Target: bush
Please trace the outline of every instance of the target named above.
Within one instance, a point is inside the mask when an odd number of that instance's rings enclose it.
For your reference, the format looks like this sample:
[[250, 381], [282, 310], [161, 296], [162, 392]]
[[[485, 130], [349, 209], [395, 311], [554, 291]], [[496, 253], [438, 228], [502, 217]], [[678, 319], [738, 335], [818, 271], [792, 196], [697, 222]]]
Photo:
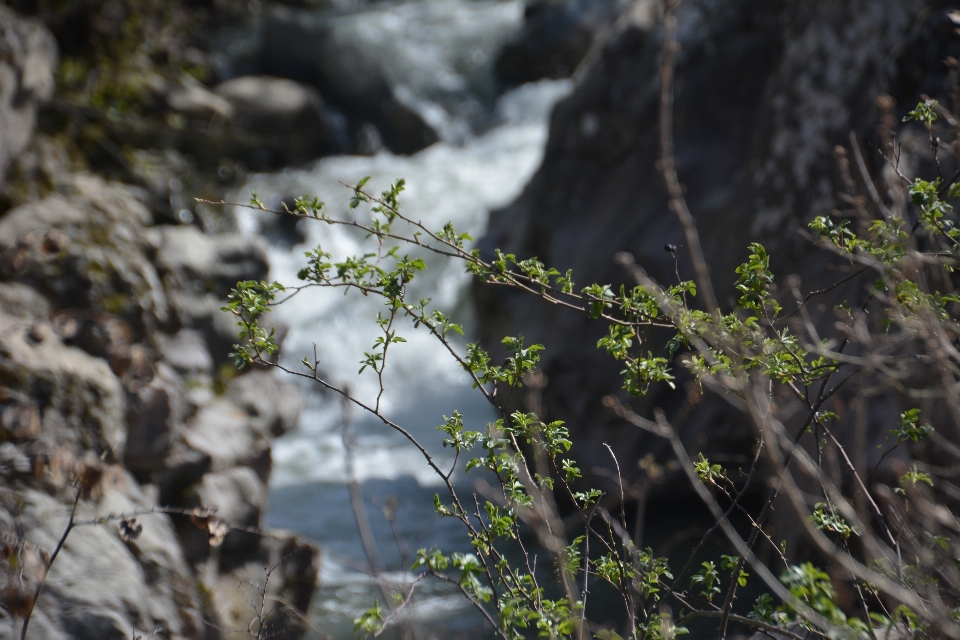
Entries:
[[[447, 555], [440, 549], [419, 549], [413, 569], [428, 577], [455, 583], [503, 638], [621, 637], [594, 625], [583, 615], [592, 582], [607, 582], [620, 594], [628, 638], [667, 638], [682, 634], [694, 619], [711, 619], [722, 637], [730, 622], [785, 636], [873, 637], [881, 629], [915, 637], [960, 637], [960, 587], [957, 491], [949, 481], [953, 468], [930, 456], [901, 471], [895, 486], [867, 485], [876, 469], [857, 468], [844, 444], [852, 425], [830, 410], [831, 399], [848, 392], [894, 393], [916, 405], [901, 413], [880, 462], [896, 448], [930, 440], [939, 456], [955, 459], [960, 450], [950, 435], [960, 417], [956, 390], [960, 367], [960, 299], [954, 289], [960, 234], [949, 200], [960, 195], [956, 178], [910, 179], [900, 173], [893, 156], [888, 159], [914, 207], [901, 212], [879, 198], [871, 177], [863, 173], [867, 194], [847, 193], [852, 209], [816, 217], [809, 225], [811, 238], [850, 267], [833, 287], [803, 295], [795, 285], [779, 296], [763, 245], [751, 244], [749, 259], [736, 269], [737, 306], [726, 313], [715, 304], [708, 275], [666, 286], [653, 282], [628, 254], [616, 257], [636, 286], [575, 285], [572, 272], [562, 274], [535, 259], [497, 253], [488, 261], [465, 244], [471, 239], [450, 226], [432, 230], [401, 212], [402, 179], [378, 196], [365, 190], [365, 179], [352, 188], [351, 207], [370, 206], [370, 224], [328, 218], [320, 201], [303, 198], [275, 213], [356, 226], [377, 249], [336, 262], [320, 247], [308, 252], [298, 287], [251, 281], [236, 287], [227, 309], [237, 316], [242, 338], [234, 354], [239, 365], [261, 363], [313, 381], [406, 435], [445, 484], [445, 495], [434, 498], [438, 514], [461, 521], [475, 553]], [[489, 285], [509, 287], [606, 323], [609, 333], [596, 345], [623, 363], [623, 387], [629, 395], [643, 395], [652, 384], [671, 384], [678, 365], [740, 409], [756, 431], [757, 447], [747, 482], [737, 484], [723, 467], [702, 456], [694, 461], [661, 411], [643, 417], [611, 397], [606, 406], [633, 424], [668, 440], [681, 466], [734, 553], [676, 571], [649, 549], [638, 548], [627, 529], [623, 488], [614, 496], [586, 486], [573, 444], [562, 422], [543, 422], [536, 413], [508, 410], [510, 395], [535, 386], [541, 345], [527, 345], [520, 336], [504, 337], [505, 361], [500, 366], [476, 343], [458, 351], [450, 336], [461, 328], [426, 300], [410, 301], [408, 287], [427, 264], [401, 251], [414, 246], [463, 262], [468, 272]], [[382, 334], [359, 364], [381, 378], [404, 320], [439, 339], [501, 415], [483, 431], [470, 431], [456, 411], [439, 428], [445, 435], [444, 445], [468, 460], [463, 470], [484, 469], [498, 481], [496, 496], [463, 495], [452, 479], [456, 467], [440, 469], [430, 451], [382, 412], [322, 377], [315, 362], [305, 358], [297, 368], [278, 363], [272, 334], [259, 325], [263, 314], [304, 288], [344, 288], [383, 298], [384, 310], [377, 318]], [[796, 521], [832, 572], [799, 560], [764, 531], [775, 498], [792, 509]], [[871, 284], [863, 299], [839, 299], [836, 309], [839, 339], [823, 338], [808, 306], [850, 280]], [[955, 120], [935, 101], [924, 101], [907, 117], [927, 128], [935, 160], [940, 148], [934, 129], [945, 114], [957, 136]], [[526, 528], [556, 560], [550, 585], [532, 569], [532, 557], [516, 542]], [[772, 481], [760, 513], [749, 513], [741, 501], [761, 463]], [[357, 621], [357, 630], [374, 633], [393, 618], [390, 603], [378, 603]], [[756, 580], [767, 589], [746, 617], [732, 612], [738, 591]], [[739, 511], [753, 522], [749, 536], [741, 537], [729, 518]], [[667, 344], [649, 345], [645, 334], [655, 327], [674, 332]], [[857, 595], [854, 605], [839, 606], [837, 583], [850, 584]], [[576, 513], [576, 538], [570, 539], [558, 503]], [[764, 546], [775, 553], [784, 568], [776, 572], [757, 556]], [[701, 261], [692, 223], [685, 227], [694, 262]], [[681, 189], [673, 189], [676, 211], [684, 208]], [[675, 180], [668, 157], [665, 163], [668, 185]], [[840, 468], [828, 468], [825, 458], [835, 455]], [[845, 153], [839, 154], [841, 168], [850, 175]], [[254, 196], [249, 206], [267, 210]]]

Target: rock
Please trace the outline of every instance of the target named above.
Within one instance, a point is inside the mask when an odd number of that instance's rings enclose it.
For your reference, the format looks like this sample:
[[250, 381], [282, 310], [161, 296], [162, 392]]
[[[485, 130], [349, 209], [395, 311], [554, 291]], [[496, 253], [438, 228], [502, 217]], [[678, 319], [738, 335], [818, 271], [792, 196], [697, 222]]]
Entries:
[[191, 329], [183, 329], [173, 336], [158, 335], [158, 348], [164, 361], [178, 371], [184, 374], [190, 374], [209, 373], [213, 371], [214, 363], [201, 333]]
[[[156, 514], [141, 517], [144, 531], [136, 541], [125, 543], [119, 539], [116, 521], [100, 526], [78, 526], [71, 532], [53, 566], [37, 608], [42, 624], [31, 632], [39, 634], [44, 626], [53, 629], [53, 633], [41, 637], [130, 638], [134, 631], [148, 633], [161, 626], [166, 637], [182, 639], [198, 637], [203, 628], [199, 595], [189, 578], [190, 571], [181, 555], [168, 516]], [[14, 520], [25, 539], [49, 552], [54, 548], [65, 527], [69, 509], [57, 498], [32, 489], [24, 489], [19, 504], [0, 503], [0, 526], [6, 532], [14, 532]], [[147, 506], [133, 480], [119, 471], [113, 471], [115, 478], [105, 488], [99, 505], [81, 503], [78, 519], [89, 520], [96, 516]], [[27, 547], [27, 554], [36, 547]]]
[[501, 48], [495, 60], [494, 69], [497, 79], [504, 85], [508, 87], [545, 78], [562, 78], [571, 76], [592, 46], [600, 30], [610, 25], [617, 13], [620, 3], [616, 0], [535, 0], [527, 4], [524, 14], [524, 25], [518, 34]]
[[14, 281], [26, 284], [43, 293], [59, 309], [89, 307], [104, 309], [130, 323], [136, 338], [148, 332], [175, 325], [164, 290], [150, 257], [154, 251], [143, 232], [144, 227], [152, 223], [152, 217], [143, 200], [144, 192], [126, 185], [110, 183], [88, 173], [61, 176], [57, 194], [13, 208], [0, 221], [0, 280]]
[[[92, 450], [112, 458], [122, 456], [126, 432], [123, 416], [124, 398], [121, 383], [103, 360], [91, 356], [78, 349], [66, 346], [54, 338], [37, 343], [27, 338], [28, 326], [11, 318], [0, 311], [0, 378], [5, 398], [1, 398], [4, 430], [9, 429], [20, 439], [39, 439], [52, 449], [65, 447], [78, 452]], [[39, 430], [35, 423], [39, 416]]]
[[246, 411], [253, 426], [259, 431], [278, 437], [295, 428], [302, 408], [302, 398], [300, 388], [279, 372], [257, 369], [233, 380], [228, 389], [228, 396], [234, 404]]
[[156, 75], [154, 90], [161, 94], [168, 108], [190, 118], [202, 120], [209, 120], [217, 116], [227, 120], [233, 118], [235, 111], [230, 101], [219, 95], [188, 75], [184, 74], [177, 83], [170, 82]]
[[35, 127], [37, 110], [41, 103], [51, 98], [55, 87], [54, 72], [57, 60], [57, 45], [51, 33], [39, 22], [21, 17], [5, 6], [0, 6], [0, 187], [12, 161], [27, 147]]
[[[815, 215], [846, 207], [835, 198], [842, 188], [833, 153], [836, 145], [849, 145], [849, 132], [854, 130], [865, 150], [876, 145], [877, 97], [885, 92], [897, 101], [896, 121], [919, 100], [919, 90], [947, 92], [945, 57], [960, 54], [960, 42], [939, 5], [925, 0], [900, 0], [882, 5], [858, 0], [815, 6], [799, 0], [774, 4], [748, 0], [721, 2], [684, 2], [679, 15], [681, 50], [675, 108], [676, 152], [680, 174], [722, 305], [729, 306], [736, 265], [745, 259], [750, 241], [765, 243], [777, 277], [798, 273], [805, 290], [817, 290], [829, 277], [829, 255], [801, 238], [798, 231]], [[655, 165], [658, 159], [658, 70], [661, 40], [648, 24], [624, 22], [580, 77], [572, 95], [554, 109], [543, 163], [518, 200], [491, 215], [488, 232], [479, 245], [487, 257], [496, 246], [523, 259], [534, 255], [562, 272], [571, 267], [577, 284], [628, 282], [612, 256], [626, 250], [659, 283], [674, 283], [674, 259], [663, 247], [684, 242]], [[550, 382], [542, 397], [548, 418], [565, 420], [584, 457], [581, 467], [609, 467], [603, 442], [614, 444], [626, 476], [641, 473], [634, 463], [648, 453], [668, 455], [663, 443], [621, 422], [601, 405], [603, 396], [621, 393], [620, 366], [595, 347], [604, 330], [597, 323], [501, 287], [475, 288], [483, 344], [494, 351], [503, 335], [523, 335], [527, 342], [546, 345], [541, 365]], [[685, 386], [682, 374], [676, 392], [662, 384], [643, 399], [631, 399], [635, 410], [648, 413], [658, 405], [672, 421], [688, 398], [699, 404], [679, 426], [688, 450], [736, 454], [749, 451], [754, 433], [722, 399]], [[889, 397], [883, 411], [870, 411], [869, 439], [886, 437], [881, 414], [898, 415], [897, 400]], [[686, 481], [676, 472], [661, 490], [686, 493]], [[851, 282], [835, 295], [860, 298], [863, 283]], [[689, 260], [680, 248], [680, 277], [692, 278]], [[833, 326], [828, 304], [819, 321]], [[650, 344], [662, 343], [671, 336], [652, 334]], [[880, 169], [880, 160], [870, 157], [871, 168]]]
[[[319, 552], [315, 547], [290, 534], [277, 531], [275, 536], [262, 538], [256, 552], [257, 560], [233, 566], [220, 564], [220, 573], [210, 575], [211, 583], [217, 586], [213, 606], [228, 629], [260, 629], [256, 608], [264, 598], [274, 602], [280, 599], [299, 612], [308, 611], [320, 566]], [[301, 618], [282, 613], [283, 607], [276, 607], [263, 621], [262, 637], [301, 637], [306, 629]]]
[[270, 445], [265, 433], [256, 428], [249, 418], [248, 413], [227, 400], [219, 399], [210, 405], [202, 409], [186, 428], [183, 433], [183, 439], [190, 448], [207, 456], [211, 459], [210, 470], [214, 472], [224, 471], [239, 466], [248, 466], [254, 469], [264, 482], [268, 479], [271, 467]]
[[44, 318], [50, 315], [50, 305], [47, 300], [33, 289], [25, 285], [17, 283], [6, 283], [0, 282], [0, 309], [3, 313], [24, 318]]
[[244, 280], [261, 280], [265, 278], [268, 270], [265, 248], [256, 239], [237, 234], [206, 235], [195, 226], [167, 227], [160, 228], [160, 244], [156, 261], [164, 270], [164, 278], [169, 289], [186, 291], [195, 295], [212, 294], [224, 301], [232, 287], [238, 282]]
[[266, 494], [265, 485], [249, 467], [235, 467], [224, 471], [206, 474], [197, 487], [197, 493], [204, 508], [216, 508], [218, 517], [236, 524], [258, 526]]
[[[258, 527], [266, 496], [266, 487], [254, 471], [248, 467], [236, 467], [225, 471], [206, 474], [196, 489], [202, 508], [217, 508], [217, 516], [233, 524], [251, 527]], [[249, 561], [252, 552], [260, 545], [261, 537], [255, 533], [234, 528], [228, 532], [218, 550], [220, 563], [229, 566], [235, 566]]]
[[4, 405], [0, 411], [0, 433], [15, 442], [37, 439], [40, 429], [40, 412], [35, 402], [29, 401], [21, 401]]
[[231, 155], [243, 158], [253, 167], [264, 166], [279, 166], [311, 160], [330, 151], [322, 99], [316, 90], [288, 79], [265, 76], [244, 76], [223, 82], [215, 88], [215, 93], [229, 104], [232, 112]]
[[353, 43], [340, 37], [323, 21], [306, 12], [298, 12], [287, 7], [273, 6], [263, 19], [261, 65], [264, 72], [273, 76], [288, 78], [316, 86], [324, 98], [342, 109], [352, 123], [355, 134], [359, 134], [366, 123], [375, 127], [388, 149], [399, 154], [411, 154], [432, 144], [439, 139], [436, 133], [416, 111], [404, 104], [397, 98], [376, 61]]
[[237, 234], [206, 235], [194, 226], [162, 227], [160, 234], [157, 263], [174, 307], [183, 326], [200, 333], [204, 338], [215, 365], [226, 362], [237, 339], [237, 329], [233, 318], [220, 310], [233, 286], [241, 280], [264, 280], [268, 271], [265, 248], [258, 240]]
[[126, 416], [128, 428], [124, 459], [125, 466], [141, 480], [148, 481], [153, 472], [165, 467], [165, 460], [171, 450], [173, 437], [183, 418], [184, 409], [179, 380], [174, 372], [162, 364], [152, 380], [147, 384], [128, 394]]

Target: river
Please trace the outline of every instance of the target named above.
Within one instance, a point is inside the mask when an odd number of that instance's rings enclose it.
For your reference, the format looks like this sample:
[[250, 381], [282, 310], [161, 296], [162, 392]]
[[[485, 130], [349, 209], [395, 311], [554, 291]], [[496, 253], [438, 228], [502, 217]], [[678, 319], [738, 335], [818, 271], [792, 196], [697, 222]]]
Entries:
[[[369, 210], [347, 208], [350, 192], [343, 185], [371, 175], [370, 189], [379, 192], [400, 176], [408, 182], [402, 200], [405, 212], [436, 230], [448, 221], [477, 238], [483, 232], [489, 211], [515, 198], [541, 162], [551, 106], [570, 91], [570, 81], [543, 81], [522, 86], [497, 98], [493, 93], [492, 60], [499, 45], [522, 26], [523, 2], [513, 1], [425, 0], [338, 11], [328, 18], [335, 28], [375, 52], [396, 94], [415, 107], [439, 131], [441, 141], [413, 156], [400, 157], [383, 150], [375, 155], [326, 157], [307, 167], [251, 176], [236, 197], [245, 198], [253, 190], [270, 206], [306, 193], [325, 200], [330, 217], [369, 220]], [[322, 555], [320, 587], [312, 607], [311, 622], [321, 638], [354, 638], [353, 620], [380, 595], [375, 583], [364, 569], [367, 562], [350, 505], [339, 401], [333, 396], [306, 385], [306, 404], [298, 429], [275, 442], [271, 491], [265, 521], [268, 526], [296, 531], [318, 542]], [[401, 557], [421, 547], [439, 546], [447, 552], [470, 548], [458, 523], [438, 518], [432, 505], [439, 481], [413, 446], [379, 422], [353, 412], [351, 424], [355, 445], [353, 463], [383, 563], [395, 581], [411, 579]], [[442, 461], [452, 461], [435, 429], [455, 408], [466, 416], [468, 428], [482, 429], [494, 413], [437, 341], [425, 332], [406, 325], [400, 332], [407, 342], [391, 348], [382, 407], [387, 415], [408, 429]], [[327, 290], [300, 294], [274, 312], [290, 329], [283, 348], [283, 362], [293, 364], [317, 350], [321, 372], [331, 382], [348, 385], [360, 399], [374, 399], [380, 387], [374, 373], [358, 374], [359, 362], [380, 332], [374, 321], [383, 304], [375, 298]], [[447, 586], [425, 583], [405, 612], [405, 620], [424, 636], [483, 638], [483, 620], [458, 593]], [[294, 284], [306, 249], [319, 245], [338, 258], [365, 251], [364, 237], [348, 229], [310, 222], [292, 236], [275, 238], [270, 249], [271, 279]], [[415, 298], [423, 295], [465, 327], [468, 342], [475, 326], [462, 264], [424, 256], [430, 268], [418, 279]], [[241, 208], [236, 213], [242, 231], [270, 235], [271, 219]], [[395, 529], [383, 513], [395, 513]]]

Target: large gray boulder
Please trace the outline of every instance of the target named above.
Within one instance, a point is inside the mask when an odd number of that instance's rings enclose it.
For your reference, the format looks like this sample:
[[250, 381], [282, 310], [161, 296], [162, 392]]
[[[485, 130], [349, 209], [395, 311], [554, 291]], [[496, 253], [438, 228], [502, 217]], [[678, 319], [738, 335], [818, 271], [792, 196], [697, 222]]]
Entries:
[[0, 5], [0, 187], [13, 159], [26, 148], [32, 136], [36, 123], [36, 112], [41, 103], [51, 98], [55, 87], [54, 72], [57, 60], [57, 46], [52, 34], [39, 22], [21, 17], [7, 7]]
[[[843, 187], [834, 156], [835, 145], [848, 145], [851, 130], [858, 136], [872, 171], [883, 168], [877, 152], [878, 97], [885, 93], [894, 99], [893, 126], [925, 94], [945, 96], [949, 88], [944, 58], [960, 54], [960, 41], [942, 3], [925, 0], [901, 0], [879, 3], [863, 0], [826, 3], [700, 0], [683, 3], [679, 16], [681, 53], [677, 70], [676, 113], [676, 156], [721, 304], [729, 309], [736, 265], [745, 259], [750, 241], [763, 242], [774, 257], [774, 273], [799, 275], [805, 290], [814, 290], [831, 278], [829, 256], [797, 233], [814, 216], [841, 207], [836, 195]], [[683, 238], [656, 167], [659, 156], [658, 108], [661, 35], [651, 22], [625, 20], [580, 77], [573, 94], [554, 109], [543, 163], [518, 200], [492, 215], [481, 248], [488, 257], [496, 246], [523, 259], [534, 255], [562, 272], [572, 267], [576, 283], [628, 283], [612, 256], [627, 251], [660, 283], [674, 283], [674, 259], [664, 245], [679, 245], [680, 277], [692, 278]], [[549, 382], [543, 393], [548, 418], [566, 420], [587, 468], [611, 466], [604, 442], [614, 446], [629, 483], [644, 473], [634, 462], [650, 452], [670, 459], [667, 443], [647, 435], [617, 419], [602, 403], [603, 396], [621, 394], [620, 366], [595, 346], [605, 329], [588, 319], [503, 288], [477, 287], [475, 296], [484, 345], [496, 351], [503, 335], [519, 335], [547, 347], [541, 364]], [[685, 386], [682, 374], [676, 391], [660, 385], [645, 398], [628, 400], [642, 413], [661, 406], [673, 421], [687, 399], [699, 404], [677, 423], [689, 449], [743, 457], [752, 444], [752, 429], [721, 399]], [[869, 440], [884, 441], [886, 416], [898, 414], [897, 398], [879, 398], [869, 413]], [[864, 283], [852, 282], [835, 294], [862, 299]], [[677, 471], [665, 486], [678, 491], [687, 483]], [[916, 168], [915, 156], [905, 144], [904, 166]], [[828, 327], [832, 326], [830, 305], [817, 311]], [[879, 454], [871, 447], [866, 460], [871, 465]], [[671, 337], [653, 334], [651, 345]]]
[[327, 130], [330, 126], [326, 121], [321, 95], [314, 88], [288, 79], [265, 76], [244, 76], [227, 80], [214, 88], [216, 94], [231, 106], [231, 155], [244, 158], [252, 166], [281, 166], [313, 159], [331, 151]]

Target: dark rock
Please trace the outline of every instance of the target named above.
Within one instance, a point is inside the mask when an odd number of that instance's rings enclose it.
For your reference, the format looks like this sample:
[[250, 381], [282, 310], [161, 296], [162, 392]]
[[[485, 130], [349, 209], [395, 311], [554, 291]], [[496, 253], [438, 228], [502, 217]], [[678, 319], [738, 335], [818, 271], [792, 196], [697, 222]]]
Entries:
[[0, 6], [0, 186], [13, 159], [27, 147], [35, 127], [37, 110], [41, 103], [52, 97], [55, 86], [54, 71], [57, 60], [57, 45], [51, 33], [40, 23], [20, 16], [4, 6]]
[[158, 503], [166, 505], [198, 506], [195, 504], [190, 504], [185, 495], [192, 493], [192, 489], [212, 467], [212, 460], [209, 454], [189, 448], [185, 443], [174, 441], [170, 453], [163, 462], [163, 468], [152, 472], [151, 480], [158, 490]]
[[171, 450], [173, 436], [183, 417], [183, 401], [180, 389], [180, 381], [168, 367], [161, 365], [149, 383], [128, 394], [126, 414], [128, 429], [124, 460], [126, 467], [141, 480], [148, 481], [153, 472], [165, 467], [165, 460]]
[[398, 100], [375, 60], [356, 45], [339, 37], [327, 24], [308, 13], [298, 12], [286, 7], [272, 7], [263, 20], [261, 65], [264, 72], [274, 76], [288, 78], [316, 86], [323, 97], [343, 110], [357, 133], [365, 123], [376, 127], [386, 147], [398, 154], [410, 154], [429, 146], [439, 139], [436, 133], [417, 112]]
[[[256, 552], [257, 560], [233, 566], [221, 564], [221, 572], [215, 577], [217, 588], [215, 594], [214, 608], [230, 628], [246, 629], [256, 618], [257, 612], [251, 607], [251, 603], [259, 604], [264, 595], [255, 585], [265, 585], [265, 594], [269, 602], [281, 599], [299, 611], [308, 611], [320, 567], [319, 551], [314, 546], [291, 534], [276, 532], [275, 536], [262, 538]], [[263, 619], [265, 637], [300, 637], [306, 630], [303, 620], [293, 616], [280, 614], [279, 608]], [[264, 567], [276, 567], [265, 582]], [[259, 623], [253, 622], [252, 628], [259, 629]]]
[[513, 86], [545, 78], [562, 78], [571, 76], [592, 46], [600, 30], [610, 25], [616, 15], [620, 3], [616, 0], [534, 0], [526, 5], [523, 27], [514, 38], [503, 46], [497, 55], [494, 68], [497, 79], [506, 86]]
[[[736, 267], [746, 256], [749, 242], [763, 242], [773, 257], [772, 270], [780, 277], [798, 273], [805, 290], [815, 290], [829, 278], [830, 257], [797, 233], [812, 217], [840, 207], [836, 195], [843, 188], [833, 153], [836, 145], [848, 145], [852, 129], [866, 150], [877, 145], [877, 97], [885, 93], [896, 98], [898, 119], [920, 99], [917, 90], [947, 92], [945, 58], [958, 53], [960, 42], [937, 3], [924, 0], [901, 0], [881, 5], [859, 0], [816, 5], [797, 0], [785, 3], [704, 1], [683, 3], [679, 17], [681, 46], [675, 106], [676, 155], [690, 208], [695, 216], [721, 304], [729, 307]], [[572, 267], [576, 283], [628, 283], [612, 256], [619, 251], [629, 252], [658, 283], [674, 283], [674, 259], [663, 246], [680, 245], [680, 277], [692, 278], [680, 231], [655, 166], [659, 156], [658, 105], [660, 38], [647, 24], [624, 23], [582, 74], [572, 95], [554, 109], [544, 162], [516, 202], [492, 214], [481, 248], [488, 257], [496, 246], [523, 259], [534, 255], [562, 272]], [[616, 418], [600, 401], [607, 394], [621, 394], [620, 366], [595, 348], [603, 328], [585, 318], [500, 287], [478, 287], [475, 291], [483, 343], [494, 350], [503, 336], [523, 334], [527, 342], [546, 345], [541, 367], [550, 380], [543, 397], [547, 418], [566, 420], [587, 468], [611, 466], [602, 442], [613, 444], [627, 477], [641, 473], [634, 463], [648, 453], [668, 455], [663, 441], [640, 433]], [[696, 406], [679, 425], [687, 449], [741, 454], [752, 446], [753, 431], [724, 400], [685, 386], [681, 370], [676, 392], [662, 384], [644, 398], [630, 400], [641, 414], [660, 406], [672, 421], [689, 398]], [[883, 441], [886, 431], [874, 414], [898, 415], [897, 399], [886, 397], [884, 410], [870, 411], [869, 440]], [[863, 283], [851, 282], [834, 293], [845, 298], [863, 299]], [[663, 491], [687, 491], [685, 479], [676, 473]], [[817, 320], [832, 327], [829, 305]], [[651, 346], [671, 336], [652, 334]], [[869, 157], [872, 170], [880, 169], [880, 159]], [[904, 194], [893, 190], [890, 196], [903, 202]]]

